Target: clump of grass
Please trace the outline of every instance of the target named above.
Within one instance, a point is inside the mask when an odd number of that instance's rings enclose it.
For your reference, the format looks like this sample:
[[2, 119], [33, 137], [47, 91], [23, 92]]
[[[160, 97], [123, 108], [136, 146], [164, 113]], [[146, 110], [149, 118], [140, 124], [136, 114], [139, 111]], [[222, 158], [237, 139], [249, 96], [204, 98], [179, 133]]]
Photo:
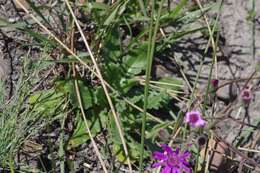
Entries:
[[[28, 99], [33, 93], [35, 91], [39, 89], [36, 84], [42, 81], [39, 77], [39, 69], [45, 66], [44, 64], [36, 62], [32, 63], [27, 56], [23, 60], [23, 66], [19, 75], [19, 79], [15, 85], [14, 93], [10, 100], [1, 99], [0, 114], [0, 139], [2, 139], [0, 142], [0, 155], [1, 165], [5, 167], [7, 165], [14, 162], [16, 155], [18, 151], [22, 146], [25, 140], [38, 133], [41, 128], [43, 128], [46, 122], [46, 118], [43, 111], [38, 109], [34, 105], [30, 105]], [[1, 94], [3, 97], [5, 85], [1, 85]], [[37, 100], [34, 104], [38, 104]]]

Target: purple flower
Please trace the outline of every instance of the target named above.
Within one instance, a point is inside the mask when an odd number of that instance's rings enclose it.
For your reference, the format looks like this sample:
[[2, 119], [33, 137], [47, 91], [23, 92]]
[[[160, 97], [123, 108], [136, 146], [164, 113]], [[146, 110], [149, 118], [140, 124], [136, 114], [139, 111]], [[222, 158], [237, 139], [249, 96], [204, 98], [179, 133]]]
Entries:
[[243, 101], [247, 103], [251, 101], [249, 100], [251, 100], [253, 96], [251, 90], [248, 88], [244, 88], [241, 92], [240, 94]]
[[185, 116], [185, 122], [190, 124], [190, 126], [195, 127], [204, 127], [206, 123], [205, 120], [203, 120], [199, 111], [190, 111], [192, 112], [187, 112]]
[[159, 152], [157, 151], [153, 153], [153, 159], [160, 160], [152, 165], [153, 168], [160, 167], [161, 165], [162, 169], [161, 173], [183, 173], [183, 172], [187, 173], [191, 173], [191, 169], [189, 163], [188, 164], [188, 159], [191, 155], [189, 151], [180, 152], [180, 149], [178, 148], [177, 147], [175, 151], [172, 150], [172, 148], [165, 144], [162, 144], [161, 146], [164, 152]]

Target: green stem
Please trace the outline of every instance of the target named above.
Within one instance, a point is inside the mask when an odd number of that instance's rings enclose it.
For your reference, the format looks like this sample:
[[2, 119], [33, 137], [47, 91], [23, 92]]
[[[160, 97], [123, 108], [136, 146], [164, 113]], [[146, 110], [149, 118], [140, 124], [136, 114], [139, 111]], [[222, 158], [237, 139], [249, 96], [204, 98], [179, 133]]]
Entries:
[[143, 0], [138, 0], [139, 4], [140, 7], [144, 16], [147, 17], [147, 15], [145, 7]]
[[14, 163], [12, 157], [10, 157], [9, 165], [10, 169], [10, 171], [11, 173], [15, 173], [14, 167]]
[[155, 8], [155, 0], [152, 0], [152, 11], [150, 21], [149, 36], [149, 40], [147, 56], [146, 76], [145, 82], [144, 97], [144, 105], [143, 110], [144, 108], [144, 112], [142, 115], [142, 120], [141, 139], [140, 157], [139, 164], [139, 172], [142, 173], [143, 173], [144, 169], [143, 168], [143, 164], [144, 146], [145, 134], [146, 120], [147, 108], [148, 104], [148, 100], [149, 86], [151, 73], [153, 58], [155, 46], [156, 34], [158, 30], [159, 25], [159, 21], [163, 4], [165, 0], [162, 0], [159, 7], [158, 14], [156, 19], [156, 23], [153, 31], [153, 19]]

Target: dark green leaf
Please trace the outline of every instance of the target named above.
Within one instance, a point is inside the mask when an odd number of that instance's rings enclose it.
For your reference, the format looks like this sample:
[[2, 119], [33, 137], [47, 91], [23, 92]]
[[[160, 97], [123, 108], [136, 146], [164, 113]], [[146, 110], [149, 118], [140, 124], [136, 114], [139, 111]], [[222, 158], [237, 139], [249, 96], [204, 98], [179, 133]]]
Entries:
[[143, 71], [145, 69], [147, 62], [146, 57], [148, 46], [148, 44], [146, 43], [144, 43], [135, 49], [132, 49], [129, 53], [125, 58], [125, 64], [127, 72], [131, 75], [136, 75]]

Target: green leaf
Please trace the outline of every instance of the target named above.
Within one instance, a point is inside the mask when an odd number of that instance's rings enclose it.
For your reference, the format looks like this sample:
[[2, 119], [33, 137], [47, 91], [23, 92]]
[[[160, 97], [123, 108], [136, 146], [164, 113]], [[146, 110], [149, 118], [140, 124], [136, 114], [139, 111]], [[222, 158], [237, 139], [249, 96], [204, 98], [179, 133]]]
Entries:
[[164, 77], [160, 79], [156, 85], [167, 90], [180, 91], [182, 89], [182, 85], [183, 85], [181, 80], [171, 77]]
[[174, 9], [167, 14], [163, 15], [162, 15], [160, 19], [162, 23], [170, 21], [173, 21], [178, 16], [181, 11], [185, 6], [187, 4], [188, 0], [181, 0], [179, 4], [174, 8], [176, 9]]
[[118, 62], [118, 57], [122, 54], [121, 43], [119, 32], [119, 28], [116, 26], [108, 33], [107, 34], [106, 39], [104, 43], [104, 49], [103, 56], [105, 57], [105, 61], [107, 62], [111, 62], [111, 60]]
[[115, 10], [111, 11], [113, 12], [111, 13], [110, 14], [106, 20], [105, 19], [104, 25], [109, 25], [113, 22], [114, 22], [118, 11], [120, 7], [121, 6], [117, 6]]
[[97, 105], [101, 106], [105, 108], [105, 107], [109, 106], [108, 103], [104, 90], [102, 86], [100, 86], [96, 88], [95, 95], [97, 99]]
[[77, 113], [76, 120], [76, 128], [75, 128], [73, 133], [69, 140], [67, 147], [67, 150], [69, 150], [73, 148], [75, 148], [82, 144], [83, 144], [89, 139], [89, 135], [87, 133], [86, 127], [83, 120], [80, 116], [82, 115], [78, 114]]
[[[67, 147], [68, 150], [75, 148], [83, 144], [89, 140], [90, 138], [87, 132], [85, 123], [82, 117], [82, 114], [77, 114], [76, 121], [76, 127], [72, 135], [69, 140]], [[100, 109], [102, 108], [98, 107], [96, 109], [89, 111], [86, 112], [86, 113], [88, 124], [90, 128], [91, 134], [94, 136], [99, 133], [108, 121], [107, 115], [106, 112], [101, 112]]]
[[135, 49], [132, 49], [129, 53], [125, 58], [125, 64], [127, 72], [131, 75], [136, 75], [140, 73], [145, 69], [147, 62], [146, 57], [148, 46], [148, 44], [146, 43], [144, 43]]
[[124, 74], [123, 73], [122, 68], [120, 68], [120, 66], [116, 64], [113, 63], [109, 63], [111, 64], [107, 64], [104, 68], [103, 71], [105, 80], [109, 82], [109, 84], [116, 88], [117, 90], [121, 90], [121, 87], [120, 82]]
[[64, 94], [56, 91], [53, 89], [49, 89], [51, 90], [40, 91], [35, 93], [29, 97], [29, 104], [34, 106], [34, 109], [40, 112], [42, 112], [46, 115], [50, 114], [56, 110], [57, 108], [57, 107], [61, 106], [62, 103], [64, 98]]
[[[118, 129], [116, 126], [116, 125], [111, 113], [109, 113], [110, 119], [109, 131], [111, 138], [112, 139], [110, 139], [113, 144], [112, 151], [113, 153], [116, 157], [118, 161], [122, 163], [127, 164], [125, 155], [119, 134]], [[122, 121], [121, 125], [122, 125], [125, 132], [129, 135], [125, 135], [125, 137], [129, 151], [130, 160], [133, 162], [137, 160], [139, 157], [139, 151], [140, 145], [130, 134], [131, 131], [133, 134], [133, 130], [129, 124], [128, 120], [128, 118], [124, 124]], [[124, 106], [125, 105], [118, 106], [118, 104], [117, 103], [117, 108], [121, 107], [121, 109], [119, 109], [120, 112], [126, 110]], [[123, 112], [122, 114], [120, 114], [122, 117], [123, 120], [125, 116]], [[148, 155], [148, 153], [146, 152], [144, 152], [146, 158]]]
[[107, 10], [109, 7], [107, 4], [99, 2], [93, 2], [92, 4], [92, 8], [95, 9], [103, 10]]
[[[81, 99], [84, 109], [86, 110], [94, 106], [96, 102], [96, 98], [94, 92], [94, 90], [90, 87], [86, 86], [86, 85], [83, 81], [79, 80], [78, 79], [78, 84], [80, 92]], [[76, 91], [75, 85], [73, 80], [64, 80], [62, 81], [56, 81], [56, 87], [61, 91], [69, 94], [70, 101], [74, 107], [79, 107], [78, 100], [77, 96]]]
[[[130, 161], [134, 163], [140, 156], [139, 150], [141, 146], [140, 145], [140, 144], [136, 142], [133, 139], [131, 140], [127, 143], [129, 150]], [[115, 144], [113, 144], [113, 150], [112, 150], [114, 155], [115, 155], [118, 161], [124, 164], [127, 164], [126, 158], [123, 150], [121, 145]], [[144, 151], [144, 157], [148, 157], [149, 155], [147, 151]]]
[[122, 78], [124, 79], [121, 79], [120, 83], [122, 90], [123, 88], [124, 93], [128, 93], [126, 92], [130, 91], [131, 88], [139, 84], [138, 80], [134, 79], [128, 79]]
[[118, 17], [119, 16], [125, 11], [126, 7], [127, 4], [129, 0], [125, 1], [122, 5], [120, 3], [115, 9], [114, 8], [112, 12], [109, 12], [109, 16], [107, 18], [104, 23], [105, 26], [107, 26], [113, 23], [115, 23], [115, 22]]
[[109, 126], [108, 126], [109, 128], [113, 143], [113, 144], [118, 145], [122, 145], [121, 139], [119, 134], [118, 129], [112, 114], [111, 112], [108, 113], [109, 117], [110, 122], [109, 120]]
[[163, 104], [167, 103], [169, 100], [169, 95], [165, 92], [157, 92], [153, 91], [149, 94], [148, 98], [148, 102], [147, 109], [155, 109], [157, 110], [163, 106]]

